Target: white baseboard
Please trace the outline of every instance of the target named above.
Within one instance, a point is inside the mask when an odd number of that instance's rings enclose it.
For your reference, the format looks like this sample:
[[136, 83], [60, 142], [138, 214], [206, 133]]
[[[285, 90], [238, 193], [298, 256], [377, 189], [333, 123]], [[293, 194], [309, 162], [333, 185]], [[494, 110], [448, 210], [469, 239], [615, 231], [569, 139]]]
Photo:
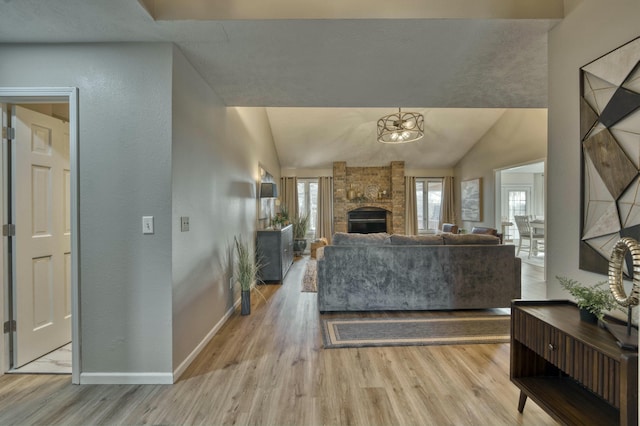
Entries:
[[214, 336], [230, 317], [240, 303], [241, 299], [239, 297], [234, 304], [218, 322], [207, 334], [202, 340], [174, 371], [173, 376], [173, 383], [175, 383], [186, 370], [188, 367], [195, 359]]
[[156, 373], [131, 373], [118, 372], [114, 373], [80, 373], [80, 385], [89, 384], [173, 384], [173, 375], [170, 373], [164, 373], [160, 372]]
[[175, 369], [173, 373], [122, 373], [118, 372], [114, 373], [80, 373], [80, 384], [171, 384], [175, 383], [206, 345], [214, 336], [229, 318], [240, 303], [240, 298], [238, 298], [233, 305], [196, 347], [182, 363]]

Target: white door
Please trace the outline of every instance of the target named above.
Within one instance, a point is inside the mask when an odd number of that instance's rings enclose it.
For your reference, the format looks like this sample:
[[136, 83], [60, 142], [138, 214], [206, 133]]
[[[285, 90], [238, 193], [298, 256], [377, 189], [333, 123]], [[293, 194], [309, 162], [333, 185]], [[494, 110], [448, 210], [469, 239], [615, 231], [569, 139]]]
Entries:
[[55, 118], [16, 106], [12, 110], [12, 122], [15, 129], [15, 138], [12, 149], [12, 221], [15, 225], [15, 235], [13, 247], [13, 281], [16, 327], [13, 368], [17, 368], [71, 341], [71, 298], [70, 199], [69, 135], [68, 124]]

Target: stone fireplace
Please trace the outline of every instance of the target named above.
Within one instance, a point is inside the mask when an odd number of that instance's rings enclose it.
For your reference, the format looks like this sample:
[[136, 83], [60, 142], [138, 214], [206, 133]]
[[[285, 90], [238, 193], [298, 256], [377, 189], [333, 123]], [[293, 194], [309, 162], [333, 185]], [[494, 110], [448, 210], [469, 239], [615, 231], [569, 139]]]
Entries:
[[[347, 167], [346, 162], [337, 162], [333, 163], [334, 205], [334, 232], [383, 232], [376, 229], [382, 229], [382, 214], [385, 218], [384, 225], [387, 233], [405, 234], [405, 196], [404, 161], [395, 161], [388, 166], [376, 167]], [[370, 217], [366, 218], [358, 217], [364, 215], [370, 215], [375, 211], [379, 212]], [[349, 221], [350, 216], [357, 220]]]

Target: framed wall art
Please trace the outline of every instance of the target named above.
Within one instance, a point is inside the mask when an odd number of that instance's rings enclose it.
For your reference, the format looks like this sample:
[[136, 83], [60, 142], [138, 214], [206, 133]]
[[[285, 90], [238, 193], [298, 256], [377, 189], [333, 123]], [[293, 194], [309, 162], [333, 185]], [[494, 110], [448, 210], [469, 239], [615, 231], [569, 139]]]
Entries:
[[467, 221], [482, 221], [482, 178], [476, 178], [471, 180], [461, 181], [461, 219]]
[[613, 249], [620, 238], [629, 237], [640, 239], [640, 117], [640, 37], [581, 67], [580, 72], [581, 85], [580, 96], [580, 139], [582, 156], [581, 193], [581, 214], [579, 268], [593, 272], [607, 274], [609, 259]]

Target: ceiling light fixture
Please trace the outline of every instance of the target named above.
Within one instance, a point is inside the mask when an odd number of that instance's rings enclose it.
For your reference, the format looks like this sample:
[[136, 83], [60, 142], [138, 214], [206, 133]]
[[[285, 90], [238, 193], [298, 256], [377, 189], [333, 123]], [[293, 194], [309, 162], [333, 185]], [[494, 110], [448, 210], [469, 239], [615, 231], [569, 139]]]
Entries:
[[377, 140], [380, 142], [394, 144], [412, 142], [421, 139], [424, 135], [424, 116], [416, 112], [403, 112], [398, 108], [400, 112], [384, 116], [377, 121]]

